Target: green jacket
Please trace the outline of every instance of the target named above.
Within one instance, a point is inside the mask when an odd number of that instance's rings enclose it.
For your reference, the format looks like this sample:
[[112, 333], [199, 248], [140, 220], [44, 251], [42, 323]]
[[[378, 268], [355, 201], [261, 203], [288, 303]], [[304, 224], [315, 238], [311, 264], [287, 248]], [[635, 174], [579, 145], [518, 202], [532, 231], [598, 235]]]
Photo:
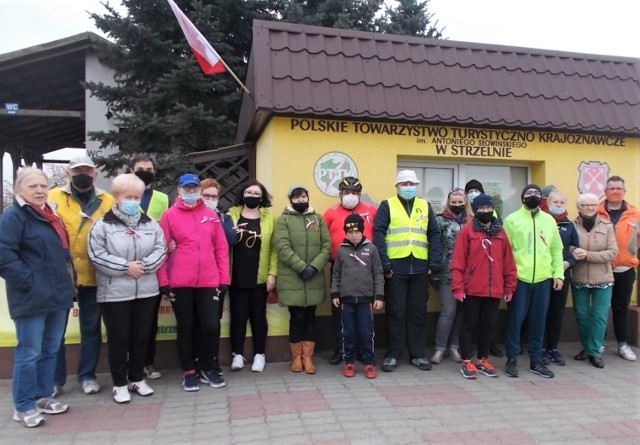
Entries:
[[[304, 215], [294, 211], [291, 207], [287, 207], [276, 221], [274, 236], [275, 248], [278, 254], [278, 298], [280, 306], [315, 306], [321, 304], [325, 298], [325, 283], [324, 268], [329, 258], [331, 247], [331, 243], [327, 227], [321, 215], [316, 213], [311, 206]], [[299, 275], [308, 264], [313, 267], [319, 272], [306, 282]]]
[[[259, 258], [257, 283], [262, 284], [266, 283], [268, 275], [272, 275], [276, 276], [278, 271], [277, 266], [277, 254], [274, 248], [274, 240], [273, 236], [275, 219], [271, 213], [267, 208], [260, 208], [260, 234], [261, 240]], [[229, 209], [228, 214], [232, 220], [235, 227], [237, 225], [243, 208], [243, 206], [236, 206]]]
[[528, 283], [537, 283], [553, 278], [564, 279], [563, 260], [563, 246], [555, 219], [550, 215], [540, 210], [534, 214], [523, 207], [505, 218], [503, 227], [508, 236], [516, 263], [518, 280]]

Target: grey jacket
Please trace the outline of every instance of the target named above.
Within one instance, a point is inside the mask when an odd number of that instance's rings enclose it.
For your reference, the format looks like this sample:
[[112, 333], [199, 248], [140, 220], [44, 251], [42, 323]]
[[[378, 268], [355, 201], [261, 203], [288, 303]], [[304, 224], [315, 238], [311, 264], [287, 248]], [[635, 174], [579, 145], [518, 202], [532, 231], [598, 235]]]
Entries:
[[[159, 225], [143, 213], [139, 222], [133, 227], [129, 227], [110, 210], [105, 216], [94, 223], [89, 232], [88, 253], [97, 273], [97, 303], [124, 301], [155, 296], [159, 294], [159, 286], [156, 272], [164, 261], [166, 253], [166, 244], [163, 232]], [[128, 263], [135, 260], [143, 262], [145, 269], [145, 273], [137, 279], [132, 279], [125, 276], [128, 269]]]
[[356, 246], [346, 240], [339, 246], [333, 267], [331, 289], [331, 298], [340, 298], [342, 303], [370, 303], [374, 300], [384, 300], [384, 277], [382, 265], [376, 246], [365, 238], [361, 243]]

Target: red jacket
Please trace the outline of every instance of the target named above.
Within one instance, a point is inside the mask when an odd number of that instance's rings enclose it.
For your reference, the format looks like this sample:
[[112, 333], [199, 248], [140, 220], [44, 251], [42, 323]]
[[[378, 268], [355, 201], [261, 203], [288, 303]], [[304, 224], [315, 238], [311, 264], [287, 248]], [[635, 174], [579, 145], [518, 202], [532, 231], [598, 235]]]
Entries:
[[462, 291], [466, 295], [485, 297], [501, 298], [506, 294], [511, 294], [515, 291], [517, 280], [516, 265], [508, 238], [503, 228], [491, 237], [478, 227], [479, 222], [475, 221], [464, 226], [455, 240], [453, 255], [450, 267], [451, 275], [451, 289], [454, 294]]
[[361, 201], [354, 209], [350, 210], [346, 209], [340, 204], [335, 205], [326, 210], [323, 217], [329, 231], [331, 242], [331, 249], [330, 260], [333, 261], [335, 260], [338, 248], [343, 242], [345, 238], [344, 225], [344, 221], [347, 216], [353, 213], [359, 214], [364, 219], [364, 234], [366, 238], [373, 242], [373, 222], [376, 215], [377, 209], [374, 205], [368, 204]]
[[164, 232], [167, 244], [174, 240], [176, 244], [176, 250], [168, 254], [167, 259], [158, 272], [159, 286], [204, 288], [230, 284], [228, 245], [219, 215], [214, 211], [207, 208], [201, 199], [194, 207], [186, 206], [182, 199], [178, 199], [174, 205], [163, 213], [159, 223]]

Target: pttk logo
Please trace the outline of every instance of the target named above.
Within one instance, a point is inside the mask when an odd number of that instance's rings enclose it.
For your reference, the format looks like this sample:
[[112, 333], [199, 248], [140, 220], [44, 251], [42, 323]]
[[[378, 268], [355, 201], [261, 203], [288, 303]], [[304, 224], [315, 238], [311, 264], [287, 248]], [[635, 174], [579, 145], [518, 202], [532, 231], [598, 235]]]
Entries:
[[338, 183], [343, 177], [350, 176], [358, 177], [356, 163], [347, 155], [340, 152], [329, 152], [321, 157], [316, 163], [314, 169], [314, 178], [316, 186], [324, 193], [330, 196], [337, 197], [339, 194]]
[[591, 193], [599, 197], [599, 198], [603, 196], [610, 170], [608, 164], [597, 161], [591, 161], [587, 163], [583, 161], [580, 164], [578, 169], [580, 173], [578, 180], [578, 188], [581, 193]]

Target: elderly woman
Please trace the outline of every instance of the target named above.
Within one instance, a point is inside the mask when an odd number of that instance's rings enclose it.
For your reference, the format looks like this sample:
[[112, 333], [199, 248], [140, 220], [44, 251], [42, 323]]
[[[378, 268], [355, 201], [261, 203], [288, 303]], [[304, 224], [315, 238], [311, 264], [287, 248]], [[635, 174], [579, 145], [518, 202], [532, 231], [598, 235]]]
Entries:
[[156, 298], [159, 293], [157, 271], [164, 261], [166, 248], [163, 232], [155, 221], [141, 211], [140, 202], [145, 189], [144, 182], [134, 174], [121, 174], [112, 181], [112, 192], [116, 203], [109, 212], [95, 222], [90, 230], [88, 253], [97, 273], [97, 301], [100, 305], [107, 332], [108, 357], [113, 386], [113, 399], [118, 403], [129, 403], [131, 390], [142, 396], [151, 396], [153, 392], [144, 379], [144, 368], [149, 336], [156, 309]]
[[325, 300], [325, 280], [323, 270], [329, 258], [331, 246], [328, 230], [323, 218], [309, 204], [309, 193], [304, 185], [293, 185], [289, 191], [289, 204], [277, 220], [274, 233], [275, 248], [278, 254], [278, 286], [279, 304], [288, 307], [290, 315], [289, 337], [292, 360], [291, 371], [298, 372], [304, 371], [309, 374], [316, 374], [316, 368], [312, 360], [315, 348], [315, 308]]
[[592, 365], [597, 368], [605, 368], [600, 351], [605, 333], [614, 280], [611, 263], [618, 253], [618, 249], [612, 224], [603, 220], [598, 216], [597, 211], [599, 199], [596, 195], [588, 193], [580, 195], [577, 199], [577, 207], [579, 215], [574, 222], [579, 237], [579, 247], [573, 250], [573, 254], [577, 261], [573, 269], [572, 291], [574, 312], [576, 317], [583, 349], [574, 359], [578, 360], [589, 360]]
[[248, 320], [250, 323], [253, 340], [254, 356], [251, 371], [262, 372], [265, 366], [265, 349], [268, 327], [266, 314], [267, 294], [275, 288], [277, 271], [277, 255], [272, 243], [275, 220], [268, 208], [271, 207], [271, 198], [264, 185], [254, 179], [245, 184], [240, 190], [235, 201], [235, 206], [228, 211], [237, 231], [238, 242], [233, 246], [232, 283], [230, 294], [230, 332], [232, 353], [233, 357], [231, 367], [231, 371], [243, 369], [245, 360], [243, 353]]
[[69, 239], [63, 224], [46, 202], [50, 182], [43, 171], [33, 168], [23, 168], [17, 176], [14, 188], [16, 193], [14, 205], [5, 211], [0, 217], [0, 274], [6, 281], [6, 290], [10, 315], [14, 322], [17, 340], [14, 359], [12, 392], [15, 410], [13, 419], [28, 427], [35, 427], [46, 421], [40, 413], [57, 414], [66, 412], [69, 406], [52, 399], [56, 356], [64, 334], [67, 312], [73, 306], [74, 285], [73, 270], [70, 258]]

